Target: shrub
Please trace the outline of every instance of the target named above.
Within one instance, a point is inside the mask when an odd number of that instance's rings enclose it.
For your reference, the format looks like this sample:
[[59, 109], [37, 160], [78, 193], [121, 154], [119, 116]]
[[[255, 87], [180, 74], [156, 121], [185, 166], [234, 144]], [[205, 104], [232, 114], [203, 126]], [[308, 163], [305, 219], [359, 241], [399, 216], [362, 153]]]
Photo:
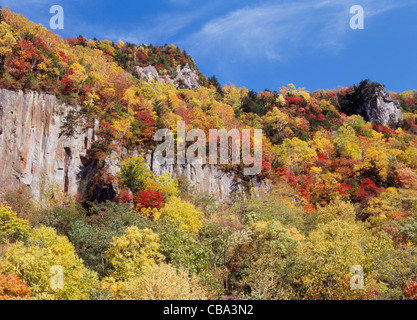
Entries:
[[17, 213], [13, 212], [11, 208], [0, 204], [0, 243], [5, 243], [14, 242], [20, 240], [25, 240], [29, 236], [30, 232], [30, 228], [27, 221], [19, 218], [17, 218]]
[[70, 233], [70, 238], [75, 247], [77, 253], [81, 257], [88, 268], [97, 272], [102, 277], [109, 276], [112, 271], [112, 266], [105, 253], [110, 248], [110, 244], [113, 237], [120, 236], [123, 232], [124, 228], [116, 223], [110, 225], [103, 229], [95, 225], [91, 225], [81, 221], [77, 221], [74, 225], [74, 229]]
[[404, 284], [403, 289], [403, 295], [409, 300], [417, 300], [417, 283], [414, 281], [409, 281], [409, 283]]
[[24, 185], [12, 190], [8, 190], [2, 197], [3, 202], [8, 206], [10, 206], [13, 211], [16, 212], [18, 217], [32, 221], [32, 220], [36, 220], [36, 209], [31, 197], [30, 191], [28, 187]]
[[179, 192], [178, 190], [179, 186], [178, 179], [175, 179], [171, 177], [170, 173], [167, 172], [166, 174], [158, 176], [157, 180], [156, 181], [158, 185], [158, 190], [166, 196], [177, 196]]
[[160, 211], [156, 208], [148, 207], [144, 207], [140, 204], [139, 203], [136, 207], [136, 211], [141, 215], [148, 218], [152, 221], [157, 221], [160, 217]]
[[40, 212], [41, 217], [40, 221], [43, 225], [51, 227], [55, 229], [58, 234], [69, 236], [69, 232], [72, 230], [74, 222], [86, 216], [84, 209], [80, 206], [71, 206], [67, 208], [63, 208], [59, 206], [56, 206], [49, 209], [46, 209]]
[[209, 294], [206, 288], [201, 285], [198, 277], [194, 275], [190, 275], [188, 271], [184, 269], [177, 270], [176, 268], [168, 264], [163, 263], [148, 269], [139, 277], [128, 280], [120, 291], [120, 299], [149, 300], [205, 300], [209, 298]]
[[105, 203], [92, 203], [88, 211], [88, 216], [80, 216], [78, 221], [74, 222], [72, 231], [68, 234], [75, 247], [78, 254], [89, 268], [97, 272], [102, 277], [111, 275], [113, 268], [105, 252], [111, 247], [112, 239], [123, 235], [127, 227], [131, 226], [135, 226], [140, 229], [149, 228], [152, 222], [147, 218], [135, 213], [128, 203], [123, 203], [107, 202]]
[[125, 158], [121, 164], [119, 164], [120, 170], [119, 177], [123, 185], [128, 188], [132, 191], [134, 195], [137, 195], [140, 191], [144, 189], [148, 181], [153, 178], [153, 174], [147, 169], [143, 159], [140, 157], [129, 157]]
[[164, 195], [158, 191], [148, 190], [144, 190], [146, 191], [140, 191], [139, 193], [139, 197], [138, 202], [140, 206], [148, 208], [152, 208], [161, 209], [163, 203]]
[[17, 276], [13, 274], [2, 274], [0, 271], [0, 300], [6, 300], [19, 299], [17, 298], [24, 299], [28, 299], [31, 293], [30, 288]]
[[194, 273], [200, 273], [207, 270], [208, 268], [210, 256], [212, 253], [210, 249], [200, 243], [189, 233], [185, 231], [172, 228], [170, 228], [164, 232], [161, 232], [161, 244], [160, 251], [164, 256], [166, 262], [178, 267], [183, 267]]

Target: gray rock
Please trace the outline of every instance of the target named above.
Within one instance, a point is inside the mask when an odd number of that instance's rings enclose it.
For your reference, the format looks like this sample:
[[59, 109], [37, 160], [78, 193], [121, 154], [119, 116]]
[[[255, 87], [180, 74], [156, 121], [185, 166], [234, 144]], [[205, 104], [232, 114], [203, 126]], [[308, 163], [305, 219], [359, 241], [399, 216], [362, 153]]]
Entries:
[[[218, 166], [209, 164], [203, 164], [202, 159], [200, 159], [191, 164], [166, 164], [160, 163], [156, 157], [152, 157], [152, 154], [148, 154], [146, 161], [148, 168], [152, 170], [156, 176], [162, 175], [168, 173], [175, 177], [184, 176], [189, 182], [196, 192], [212, 194], [219, 202], [231, 202], [237, 196], [243, 195], [244, 187], [242, 181], [239, 179], [235, 179], [234, 173], [227, 173], [221, 170]], [[266, 192], [270, 191], [272, 187], [267, 181], [259, 181], [255, 178], [252, 178], [251, 181], [254, 187], [252, 191], [254, 196], [259, 196], [261, 191]]]
[[366, 121], [383, 125], [396, 124], [403, 116], [398, 100], [392, 100], [382, 85], [375, 85], [367, 89], [368, 93], [365, 95], [360, 92], [360, 88], [356, 89], [359, 91], [355, 99], [357, 99], [352, 105], [344, 106], [342, 105], [341, 111], [348, 115], [357, 114], [361, 115]]
[[138, 66], [136, 68], [137, 73], [140, 75], [140, 79], [143, 80], [145, 80], [149, 82], [157, 81], [158, 82], [164, 82], [164, 79], [160, 77], [158, 72], [154, 66], [147, 66], [143, 68]]
[[198, 89], [200, 86], [198, 82], [198, 76], [196, 72], [189, 67], [188, 62], [182, 69], [180, 65], [178, 65], [175, 71], [175, 77], [173, 80], [170, 75], [160, 76], [157, 70], [154, 66], [147, 66], [143, 68], [138, 66], [136, 67], [136, 71], [140, 77], [141, 80], [145, 80], [149, 82], [157, 81], [158, 82], [172, 83], [177, 87], [181, 86], [190, 89]]
[[73, 195], [77, 194], [79, 183], [77, 175], [83, 165], [81, 159], [86, 156], [87, 148], [89, 148], [94, 135], [94, 128], [89, 128], [85, 132], [72, 137], [60, 136], [61, 126], [67, 112], [73, 107], [63, 104], [58, 104], [55, 96], [33, 92], [26, 93], [9, 91], [4, 89], [0, 89], [0, 104], [1, 108], [0, 126], [1, 130], [0, 137], [0, 193], [10, 188], [17, 187], [22, 184], [29, 186], [35, 198], [39, 196], [41, 182], [45, 176], [46, 183], [53, 182], [60, 186], [61, 190]]
[[195, 71], [190, 68], [188, 64], [187, 64], [181, 69], [180, 66], [177, 66], [176, 73], [177, 74], [174, 83], [178, 86], [182, 84], [184, 86], [189, 89], [198, 89], [200, 86], [198, 82], [198, 76]]
[[379, 123], [382, 125], [394, 124], [398, 122], [398, 120], [403, 119], [403, 114], [399, 106], [398, 100], [392, 100], [389, 96], [385, 89], [381, 88], [377, 89], [374, 100], [363, 105], [364, 111], [366, 113], [368, 120], [373, 123]]

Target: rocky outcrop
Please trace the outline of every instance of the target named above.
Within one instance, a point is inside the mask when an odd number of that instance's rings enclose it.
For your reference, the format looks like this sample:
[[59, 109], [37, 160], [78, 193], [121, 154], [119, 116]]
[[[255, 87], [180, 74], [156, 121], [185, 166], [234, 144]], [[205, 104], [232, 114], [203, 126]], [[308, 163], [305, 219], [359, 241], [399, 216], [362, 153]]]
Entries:
[[403, 118], [403, 114], [400, 108], [398, 100], [392, 100], [383, 86], [377, 83], [372, 83], [368, 81], [364, 81], [358, 86], [357, 86], [352, 94], [346, 98], [342, 99], [341, 107], [341, 111], [348, 115], [357, 114], [362, 116], [366, 121], [383, 125], [387, 125], [396, 124], [399, 120]]
[[79, 182], [77, 176], [83, 165], [81, 159], [85, 157], [94, 135], [94, 128], [86, 129], [85, 132], [72, 137], [61, 135], [61, 127], [65, 120], [67, 112], [73, 108], [67, 105], [58, 103], [55, 96], [46, 94], [39, 94], [35, 92], [23, 93], [22, 91], [16, 92], [0, 89], [0, 192], [23, 184], [29, 186], [34, 197], [38, 197], [43, 184], [54, 182], [64, 191], [74, 195], [78, 192]]
[[382, 87], [376, 90], [374, 99], [368, 102], [365, 102], [361, 105], [359, 107], [364, 115], [365, 113], [365, 119], [370, 122], [374, 123], [378, 123], [384, 125], [395, 124], [399, 120], [403, 118], [403, 114], [399, 106], [398, 100], [392, 100], [389, 96], [387, 92]]
[[175, 77], [173, 78], [169, 75], [161, 76], [155, 67], [150, 65], [143, 68], [138, 66], [136, 67], [136, 71], [140, 77], [140, 79], [150, 82], [156, 81], [159, 82], [173, 83], [177, 87], [181, 87], [191, 89], [196, 89], [200, 87], [198, 80], [198, 76], [196, 72], [189, 67], [188, 62], [183, 68], [179, 64], [175, 71]]

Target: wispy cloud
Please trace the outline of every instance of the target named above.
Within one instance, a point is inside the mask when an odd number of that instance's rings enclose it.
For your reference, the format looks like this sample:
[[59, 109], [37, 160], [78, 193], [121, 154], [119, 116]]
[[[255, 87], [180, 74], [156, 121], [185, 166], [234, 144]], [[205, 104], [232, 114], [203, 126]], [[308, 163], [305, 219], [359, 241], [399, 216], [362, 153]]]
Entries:
[[[255, 5], [248, 1], [233, 1], [233, 11], [222, 10], [222, 0], [213, 0], [197, 6], [191, 0], [164, 0], [164, 2], [180, 6], [179, 10], [166, 12], [162, 10], [154, 15], [142, 16], [136, 21], [113, 26], [107, 25], [103, 27], [85, 20], [77, 20], [77, 25], [72, 27], [71, 32], [88, 33], [100, 39], [122, 40], [137, 43], [175, 43], [190, 52], [195, 56], [216, 58], [225, 56], [228, 60], [257, 59], [265, 59], [270, 61], [285, 60], [294, 55], [300, 54], [305, 50], [315, 50], [336, 53], [345, 48], [349, 33], [354, 33], [349, 27], [350, 14], [348, 9], [353, 5], [359, 3], [365, 8], [365, 26], [367, 27], [370, 19], [401, 6], [415, 4], [415, 0], [341, 0], [286, 0], [282, 1], [266, 0]], [[4, 6], [9, 4], [21, 8], [29, 8], [36, 5], [56, 4], [64, 0], [1, 0]], [[46, 22], [49, 17], [49, 10], [39, 11], [39, 18], [43, 17]], [[77, 2], [80, 6], [84, 0], [72, 0], [70, 8]], [[245, 6], [241, 4], [242, 2], [249, 4]], [[71, 14], [67, 21], [71, 22]]]
[[61, 2], [63, 1], [51, 0], [2, 0], [0, 4], [4, 7], [9, 6], [20, 7], [24, 7], [30, 5], [47, 5], [51, 6], [55, 4], [59, 4], [56, 2]]
[[143, 43], [153, 43], [170, 42], [169, 39], [177, 38], [179, 34], [184, 34], [183, 30], [197, 21], [201, 16], [203, 12], [195, 10], [184, 13], [161, 13], [144, 17], [127, 26], [103, 29], [99, 30], [94, 26], [90, 26], [91, 32], [95, 32], [100, 39], [121, 39], [128, 42], [140, 44]]
[[[190, 35], [182, 42], [183, 46], [190, 47], [194, 54], [216, 56], [218, 52], [223, 56], [237, 55], [243, 58], [253, 58], [273, 60], [286, 60], [290, 54], [303, 50], [324, 50], [335, 53], [344, 48], [346, 35], [350, 31], [349, 24], [350, 19], [349, 8], [356, 3], [350, 0], [327, 0], [319, 2], [307, 0], [301, 1], [290, 1], [278, 4], [272, 3], [242, 8], [207, 22], [201, 29]], [[401, 6], [413, 4], [411, 0], [405, 0], [401, 2], [384, 0], [362, 0], [361, 4], [365, 10], [365, 18], [368, 19]]]

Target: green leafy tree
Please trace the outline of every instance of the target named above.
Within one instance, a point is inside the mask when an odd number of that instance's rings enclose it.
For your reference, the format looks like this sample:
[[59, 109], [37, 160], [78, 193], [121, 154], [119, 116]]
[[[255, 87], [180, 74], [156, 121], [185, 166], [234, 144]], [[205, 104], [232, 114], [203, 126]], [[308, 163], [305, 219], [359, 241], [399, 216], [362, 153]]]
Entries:
[[147, 169], [146, 165], [141, 157], [127, 157], [119, 164], [120, 170], [119, 177], [123, 185], [128, 188], [136, 195], [145, 188], [147, 182], [153, 178], [153, 174]]

